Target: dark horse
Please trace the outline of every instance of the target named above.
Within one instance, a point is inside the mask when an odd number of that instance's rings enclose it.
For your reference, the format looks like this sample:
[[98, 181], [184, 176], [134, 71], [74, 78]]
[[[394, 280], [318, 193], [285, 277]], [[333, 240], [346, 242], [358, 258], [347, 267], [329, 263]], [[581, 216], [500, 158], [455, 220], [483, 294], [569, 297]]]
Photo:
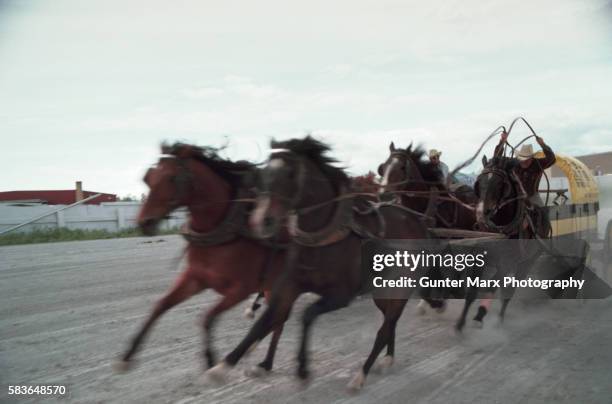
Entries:
[[[531, 239], [535, 238], [535, 232], [527, 226], [527, 214], [525, 200], [526, 196], [518, 178], [513, 172], [518, 163], [517, 159], [499, 156], [488, 161], [484, 155], [483, 160], [483, 169], [477, 178], [475, 185], [475, 192], [478, 199], [476, 212], [479, 228], [492, 232], [504, 234], [508, 239]], [[519, 248], [517, 243], [506, 243], [507, 248], [504, 255], [507, 258], [497, 264], [496, 278], [500, 279], [504, 276], [513, 275], [517, 278], [524, 279], [541, 252], [539, 248], [530, 252]], [[465, 305], [456, 326], [459, 331], [464, 325], [469, 307], [476, 298], [477, 290], [469, 289], [466, 294]], [[504, 294], [499, 315], [501, 321], [503, 321], [507, 307], [514, 290]], [[480, 321], [486, 312], [485, 307], [481, 306], [475, 320]], [[490, 297], [495, 290], [491, 289], [487, 291]]]
[[[266, 237], [276, 233], [289, 215], [289, 228], [293, 241], [287, 253], [287, 266], [273, 290], [269, 305], [242, 342], [218, 365], [206, 372], [213, 379], [223, 381], [228, 371], [239, 361], [249, 348], [286, 320], [294, 302], [300, 294], [311, 291], [321, 296], [318, 300], [306, 308], [302, 320], [302, 333], [298, 359], [298, 376], [303, 379], [309, 377], [307, 349], [311, 326], [319, 315], [345, 307], [369, 283], [361, 268], [361, 243], [365, 234], [397, 239], [427, 239], [427, 230], [417, 216], [393, 206], [382, 206], [375, 213], [361, 214], [354, 213], [360, 202], [369, 207], [369, 202], [352, 198], [345, 198], [349, 180], [345, 173], [331, 164], [335, 161], [327, 156], [328, 146], [310, 137], [271, 143], [276, 150], [271, 154], [268, 165], [262, 170], [256, 207], [250, 220], [255, 231]], [[384, 315], [384, 321], [377, 334], [373, 348], [362, 368], [349, 384], [349, 388], [355, 390], [361, 388], [369, 371], [385, 345], [388, 351], [381, 366], [390, 367], [394, 354], [396, 325], [407, 301], [403, 299], [375, 299], [375, 303]]]
[[[203, 323], [205, 356], [208, 367], [214, 366], [215, 361], [212, 345], [212, 325], [218, 315], [244, 300], [252, 293], [263, 290], [271, 290], [272, 284], [283, 264], [283, 253], [271, 254], [271, 248], [254, 239], [248, 228], [248, 211], [244, 201], [232, 201], [244, 194], [246, 180], [254, 171], [254, 166], [245, 162], [232, 162], [219, 157], [214, 149], [178, 144], [171, 147], [162, 145], [162, 153], [166, 154], [154, 167], [150, 168], [143, 180], [151, 190], [138, 216], [138, 224], [145, 235], [155, 234], [158, 223], [177, 207], [186, 206], [191, 214], [188, 229], [183, 232], [189, 243], [186, 250], [187, 266], [168, 293], [157, 302], [148, 318], [117, 365], [118, 370], [127, 370], [134, 355], [155, 322], [164, 312], [205, 289], [213, 289], [224, 297], [205, 314]], [[275, 329], [266, 358], [259, 366], [268, 371], [272, 367], [275, 349], [282, 330], [282, 322]]]
[[[433, 224], [438, 227], [473, 230], [476, 223], [475, 209], [470, 206], [476, 203], [476, 197], [473, 190], [467, 185], [459, 186], [450, 193], [441, 179], [441, 173], [434, 164], [422, 161], [424, 150], [410, 146], [406, 149], [396, 148], [393, 142], [389, 145], [390, 155], [378, 168], [378, 173], [382, 178], [380, 192], [395, 195], [402, 205], [427, 215], [431, 215]], [[441, 199], [435, 202], [435, 206], [431, 206], [430, 197], [433, 193]], [[451, 193], [455, 198], [451, 200]]]
[[[390, 154], [386, 161], [379, 165], [378, 172], [382, 179], [379, 192], [384, 195], [390, 195], [403, 206], [421, 213], [428, 224], [433, 227], [454, 228], [473, 230], [476, 223], [475, 208], [469, 205], [475, 205], [476, 197], [472, 189], [468, 185], [454, 186], [453, 192], [449, 192], [442, 180], [441, 172], [434, 164], [423, 159], [425, 153], [423, 149], [419, 147], [413, 148], [412, 144], [405, 149], [396, 148], [393, 142], [389, 146]], [[427, 288], [422, 294], [423, 299], [418, 305], [419, 314], [425, 314], [425, 301], [439, 313], [445, 312], [446, 304], [445, 300], [430, 298], [431, 289]]]

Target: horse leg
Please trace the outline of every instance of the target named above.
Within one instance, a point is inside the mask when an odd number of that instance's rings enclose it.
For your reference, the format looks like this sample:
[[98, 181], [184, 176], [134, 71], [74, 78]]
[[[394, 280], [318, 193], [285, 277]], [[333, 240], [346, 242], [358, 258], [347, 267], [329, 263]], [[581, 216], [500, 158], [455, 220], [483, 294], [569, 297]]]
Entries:
[[504, 298], [502, 302], [502, 304], [499, 315], [500, 317], [500, 323], [503, 323], [504, 318], [507, 307], [511, 299], [509, 298]]
[[[250, 369], [247, 373], [247, 375], [253, 377], [257, 377], [267, 372], [271, 371], [273, 364], [275, 354], [279, 340], [283, 330], [283, 326], [282, 324], [275, 329], [274, 329], [267, 352], [265, 358], [262, 362], [255, 366]], [[267, 302], [269, 305], [270, 296], [270, 292], [263, 293], [263, 292], [259, 295], [265, 296]], [[286, 317], [282, 322], [283, 324], [286, 320]]]
[[234, 306], [246, 297], [246, 293], [235, 293], [226, 295], [211, 309], [207, 312], [203, 322], [204, 336], [204, 355], [208, 369], [209, 368], [213, 367], [215, 363], [215, 356], [212, 347], [212, 326], [218, 315]]
[[259, 292], [255, 298], [250, 306], [246, 309], [244, 314], [246, 318], [253, 319], [255, 316], [255, 312], [261, 307], [261, 303], [258, 302], [264, 297], [264, 292]]
[[[399, 320], [399, 316], [392, 325], [392, 329], [390, 335], [388, 339], [387, 348], [387, 354], [383, 357], [378, 366], [381, 373], [385, 373], [392, 365], [394, 361], [395, 344], [396, 330], [397, 321]], [[402, 311], [403, 313], [403, 306]]]
[[[384, 319], [383, 323], [379, 329], [372, 349], [366, 361], [360, 370], [347, 385], [350, 392], [355, 392], [361, 389], [370, 370], [376, 359], [384, 347], [388, 346], [388, 352], [394, 353], [394, 346], [395, 330], [397, 322], [401, 316], [407, 300], [389, 300], [383, 305], [379, 306], [384, 315]], [[392, 363], [392, 355], [390, 360]]]
[[194, 279], [183, 273], [169, 292], [157, 302], [148, 318], [134, 338], [133, 338], [129, 348], [115, 365], [115, 370], [122, 371], [128, 370], [133, 356], [138, 350], [151, 328], [160, 316], [173, 307], [189, 298], [204, 289], [202, 285]]
[[489, 292], [485, 298], [480, 299], [480, 302], [477, 313], [473, 319], [475, 327], [479, 328], [483, 328], [483, 324], [484, 318], [490, 309], [491, 303], [492, 303], [493, 293]]
[[476, 298], [477, 292], [477, 288], [470, 288], [467, 292], [465, 297], [464, 306], [461, 314], [455, 326], [455, 330], [460, 333], [465, 325], [467, 314], [471, 305]]
[[299, 378], [303, 380], [307, 379], [309, 375], [308, 366], [308, 360], [307, 349], [311, 326], [319, 315], [329, 312], [334, 311], [347, 306], [350, 300], [347, 296], [341, 297], [328, 295], [320, 298], [320, 299], [308, 306], [304, 313], [302, 321], [303, 326], [301, 344], [298, 356], [298, 362], [299, 364], [297, 374]]
[[268, 335], [273, 329], [281, 327], [284, 322], [288, 317], [294, 302], [300, 293], [290, 288], [283, 290], [284, 296], [275, 297], [258, 320], [254, 324], [243, 340], [239, 343], [237, 347], [226, 356], [223, 361], [207, 371], [205, 375], [214, 381], [220, 383], [225, 381], [228, 371], [237, 364], [240, 359], [246, 354], [248, 350]]
[[283, 330], [283, 325], [281, 325], [273, 330], [272, 335], [268, 349], [265, 357], [263, 361], [247, 370], [245, 374], [250, 377], [259, 377], [271, 371], [273, 364], [275, 354], [279, 340]]

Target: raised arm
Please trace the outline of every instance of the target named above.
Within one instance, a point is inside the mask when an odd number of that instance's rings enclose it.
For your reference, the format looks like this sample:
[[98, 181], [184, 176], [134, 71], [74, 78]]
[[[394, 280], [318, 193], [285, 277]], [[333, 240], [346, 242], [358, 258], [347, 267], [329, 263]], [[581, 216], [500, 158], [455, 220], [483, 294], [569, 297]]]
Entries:
[[536, 140], [543, 150], [544, 156], [543, 158], [539, 158], [537, 159], [541, 167], [544, 169], [551, 167], [555, 163], [556, 159], [555, 154], [549, 146], [545, 144], [542, 138], [536, 136]]
[[500, 157], [503, 155], [504, 147], [505, 144], [508, 136], [508, 133], [504, 131], [501, 135], [500, 141], [496, 147], [494, 151], [494, 157]]

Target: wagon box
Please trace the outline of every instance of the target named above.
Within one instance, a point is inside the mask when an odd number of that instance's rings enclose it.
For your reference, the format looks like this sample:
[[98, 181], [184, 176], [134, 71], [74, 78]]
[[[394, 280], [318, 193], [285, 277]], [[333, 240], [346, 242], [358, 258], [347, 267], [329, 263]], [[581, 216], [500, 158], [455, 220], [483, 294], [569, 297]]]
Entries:
[[[611, 250], [612, 222], [607, 223], [603, 239], [598, 239], [598, 213], [600, 209], [599, 197], [600, 193], [597, 182], [588, 167], [576, 158], [557, 153], [555, 165], [561, 170], [567, 179], [568, 189], [555, 190], [557, 195], [553, 199], [549, 189], [540, 185], [540, 192], [548, 201], [548, 211], [551, 224], [553, 241], [564, 239], [588, 240], [594, 256], [600, 258], [605, 269], [612, 256]], [[602, 279], [609, 279], [609, 274], [601, 273]], [[543, 152], [538, 152], [535, 157], [543, 157]], [[577, 248], [582, 244], [576, 243]], [[564, 194], [569, 190], [569, 195]]]

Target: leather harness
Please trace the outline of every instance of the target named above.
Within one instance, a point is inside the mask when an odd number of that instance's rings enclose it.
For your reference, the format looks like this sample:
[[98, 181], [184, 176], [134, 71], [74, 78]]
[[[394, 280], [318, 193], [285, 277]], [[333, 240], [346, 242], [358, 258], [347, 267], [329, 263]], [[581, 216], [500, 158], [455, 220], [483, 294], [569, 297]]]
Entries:
[[[181, 235], [190, 243], [200, 246], [210, 246], [217, 245], [229, 242], [241, 237], [253, 240], [267, 247], [286, 248], [287, 244], [278, 243], [271, 240], [258, 238], [250, 229], [247, 222], [249, 213], [246, 202], [238, 201], [232, 202], [223, 220], [213, 229], [207, 232], [197, 232], [186, 222], [181, 229]], [[237, 199], [241, 199], [247, 197], [246, 192], [241, 188], [238, 192]]]

